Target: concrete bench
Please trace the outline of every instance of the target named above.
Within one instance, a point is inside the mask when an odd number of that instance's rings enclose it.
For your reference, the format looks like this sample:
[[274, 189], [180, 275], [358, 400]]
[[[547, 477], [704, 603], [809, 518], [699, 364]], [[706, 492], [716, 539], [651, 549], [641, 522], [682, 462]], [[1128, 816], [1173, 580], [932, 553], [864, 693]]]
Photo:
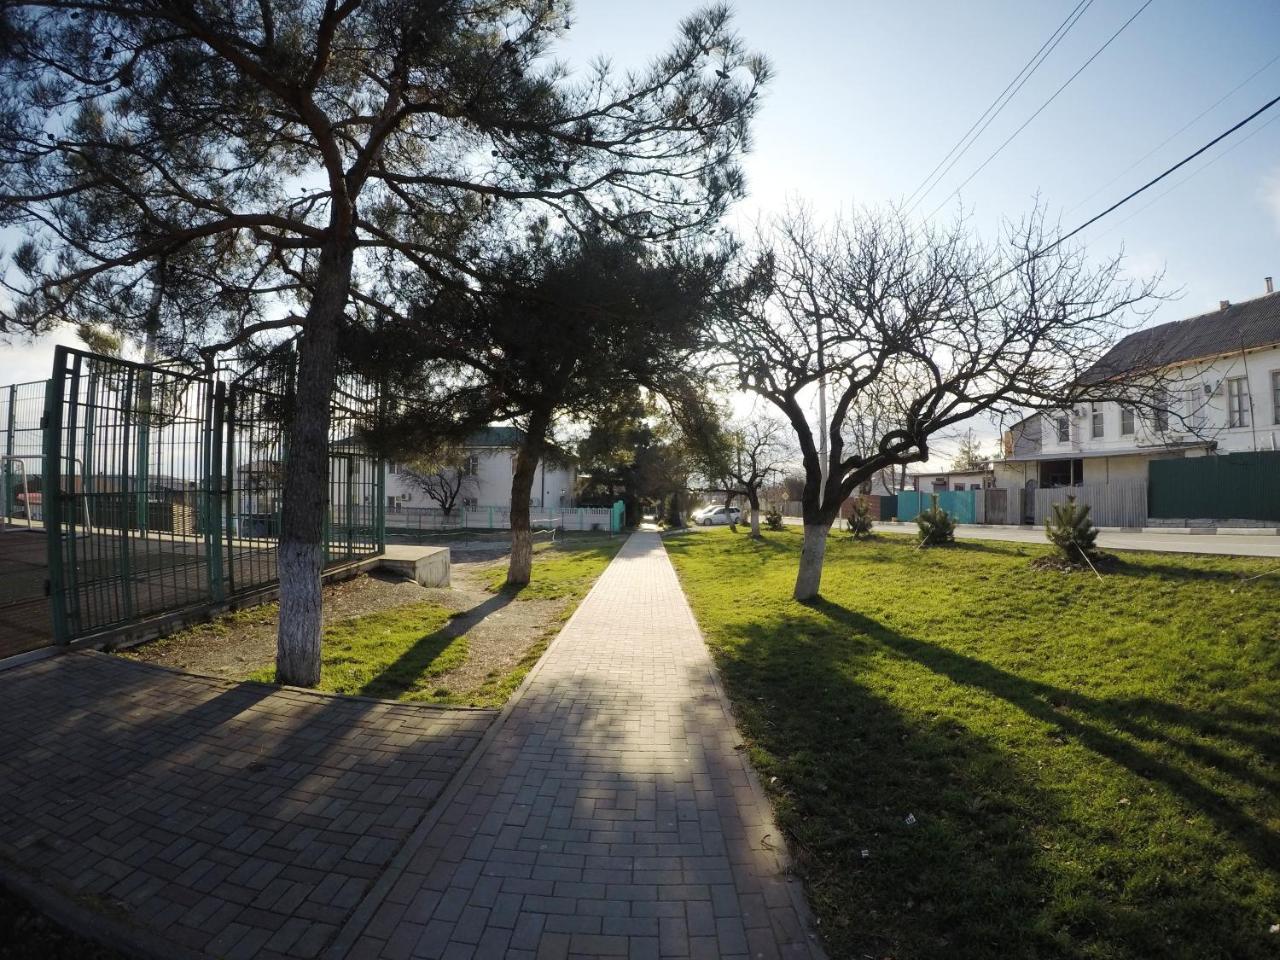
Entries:
[[450, 550], [446, 546], [388, 545], [379, 559], [377, 566], [415, 580], [420, 585], [426, 587], [446, 587], [450, 585]]

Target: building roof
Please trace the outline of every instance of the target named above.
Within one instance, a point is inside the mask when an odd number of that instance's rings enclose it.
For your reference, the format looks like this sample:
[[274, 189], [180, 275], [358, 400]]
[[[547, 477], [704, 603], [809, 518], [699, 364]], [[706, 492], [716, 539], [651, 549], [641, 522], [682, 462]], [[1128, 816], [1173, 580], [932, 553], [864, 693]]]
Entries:
[[489, 447], [512, 448], [518, 447], [524, 439], [525, 435], [524, 431], [514, 426], [488, 426], [475, 431], [468, 435], [464, 442], [465, 447]]
[[[468, 434], [460, 445], [466, 448], [500, 448], [515, 449], [524, 440], [525, 434], [520, 428], [512, 426], [486, 426]], [[360, 452], [365, 449], [363, 441], [353, 435], [347, 435], [331, 442], [330, 449], [352, 452]]]
[[926, 478], [966, 476], [984, 475], [991, 472], [989, 466], [984, 465], [962, 470], [951, 469], [934, 471], [924, 471], [907, 474], [908, 481]]
[[1274, 293], [1197, 316], [1164, 324], [1130, 334], [1113, 347], [1085, 376], [1085, 380], [1094, 380], [1142, 369], [1149, 369], [1280, 343], [1280, 293]]
[[992, 467], [1004, 463], [1015, 463], [1041, 461], [1102, 458], [1122, 456], [1145, 455], [1156, 455], [1200, 448], [1213, 448], [1217, 442], [1212, 440], [1191, 440], [1125, 448], [1098, 448], [1086, 450], [1067, 450], [1043, 451], [1032, 454], [1017, 455], [991, 460]]

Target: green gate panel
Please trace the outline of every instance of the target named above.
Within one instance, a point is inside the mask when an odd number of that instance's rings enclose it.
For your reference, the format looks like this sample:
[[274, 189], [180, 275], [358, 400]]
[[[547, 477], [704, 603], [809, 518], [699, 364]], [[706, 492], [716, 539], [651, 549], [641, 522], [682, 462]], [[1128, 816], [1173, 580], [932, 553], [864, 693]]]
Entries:
[[1151, 517], [1161, 519], [1194, 519], [1280, 521], [1280, 451], [1260, 451], [1152, 461], [1149, 466], [1149, 512]]

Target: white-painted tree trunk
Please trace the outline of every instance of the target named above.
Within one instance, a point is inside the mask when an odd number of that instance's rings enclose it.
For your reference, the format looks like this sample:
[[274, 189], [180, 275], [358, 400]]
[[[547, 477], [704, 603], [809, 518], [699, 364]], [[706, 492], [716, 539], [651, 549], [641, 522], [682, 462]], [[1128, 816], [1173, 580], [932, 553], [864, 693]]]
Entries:
[[750, 523], [751, 537], [755, 539], [760, 539], [761, 535], [760, 530], [760, 512], [758, 507], [753, 506], [750, 511]]
[[281, 529], [277, 555], [280, 590], [280, 607], [277, 634], [276, 680], [283, 684], [314, 686], [319, 682], [321, 670], [321, 577], [324, 559], [324, 526], [328, 497], [330, 405], [334, 387], [339, 322], [346, 303], [353, 261], [354, 241], [325, 247], [319, 258], [317, 280], [299, 344], [293, 412], [287, 431], [287, 454], [282, 489]]
[[830, 524], [813, 524], [806, 522], [803, 528], [803, 541], [798, 573], [793, 595], [796, 600], [806, 601], [816, 598], [819, 594], [825, 551]]
[[321, 544], [281, 541], [278, 550], [278, 573], [282, 585], [288, 584], [288, 589], [281, 589], [279, 597], [279, 641], [277, 651], [277, 677], [280, 682], [298, 686], [314, 687], [320, 682], [323, 548]]

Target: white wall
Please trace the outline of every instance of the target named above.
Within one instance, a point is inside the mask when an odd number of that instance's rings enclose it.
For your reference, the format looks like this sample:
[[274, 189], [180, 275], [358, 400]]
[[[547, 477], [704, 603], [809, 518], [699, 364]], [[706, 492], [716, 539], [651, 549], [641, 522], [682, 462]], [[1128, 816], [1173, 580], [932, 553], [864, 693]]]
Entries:
[[[479, 448], [472, 452], [478, 457], [476, 476], [466, 484], [460, 494], [458, 507], [464, 496], [478, 506], [509, 507], [515, 452], [505, 448]], [[552, 508], [572, 505], [574, 497], [575, 472], [572, 467], [558, 467], [544, 462], [539, 464], [535, 477], [531, 496], [533, 506]], [[425, 492], [404, 478], [388, 471], [386, 478], [386, 497], [408, 497], [398, 502], [407, 507], [428, 508], [439, 506]]]
[[[1280, 347], [1270, 347], [1187, 364], [1179, 369], [1171, 384], [1177, 396], [1167, 433], [1158, 433], [1151, 418], [1137, 415], [1134, 434], [1121, 434], [1121, 405], [1114, 403], [1100, 403], [1103, 421], [1103, 437], [1093, 438], [1089, 405], [1083, 404], [1070, 415], [1070, 440], [1058, 442], [1055, 413], [1046, 413], [1042, 418], [1042, 436], [1044, 453], [1061, 453], [1064, 458], [1080, 451], [1100, 451], [1148, 446], [1156, 448], [1172, 440], [1216, 440], [1220, 453], [1280, 449], [1280, 413], [1276, 407], [1271, 375], [1280, 372]], [[1227, 379], [1246, 376], [1250, 400], [1250, 424], [1242, 427], [1228, 427]], [[1205, 383], [1214, 391], [1206, 396]]]

